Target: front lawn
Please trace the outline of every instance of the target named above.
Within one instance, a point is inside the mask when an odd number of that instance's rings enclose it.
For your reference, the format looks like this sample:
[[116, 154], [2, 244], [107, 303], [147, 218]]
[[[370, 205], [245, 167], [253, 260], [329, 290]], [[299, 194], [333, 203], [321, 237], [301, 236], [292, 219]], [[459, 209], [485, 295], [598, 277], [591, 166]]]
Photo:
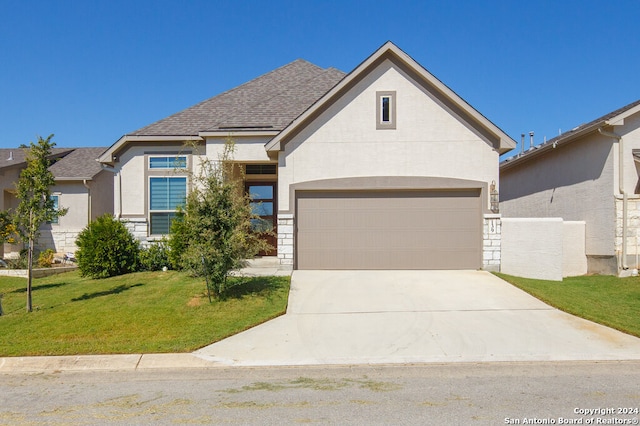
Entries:
[[26, 313], [26, 278], [0, 277], [0, 293], [4, 294], [2, 301], [4, 315], [0, 317], [0, 356], [150, 353], [189, 352], [229, 336], [283, 314], [286, 310], [290, 277], [233, 278], [242, 283], [233, 289], [227, 300], [209, 303], [204, 280], [190, 277], [183, 273], [170, 271], [137, 273], [100, 280], [79, 277], [78, 271], [34, 280], [32, 313]]
[[640, 277], [620, 278], [613, 276], [585, 276], [565, 278], [562, 282], [531, 279], [515, 277], [501, 274], [496, 275], [550, 305], [569, 313], [619, 330], [632, 335], [640, 337]]

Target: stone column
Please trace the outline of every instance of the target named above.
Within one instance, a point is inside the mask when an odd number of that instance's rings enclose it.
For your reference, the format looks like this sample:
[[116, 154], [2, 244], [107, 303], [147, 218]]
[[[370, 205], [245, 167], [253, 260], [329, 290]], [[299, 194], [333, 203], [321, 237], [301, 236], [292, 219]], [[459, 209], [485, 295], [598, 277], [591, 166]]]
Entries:
[[288, 213], [278, 214], [277, 243], [277, 255], [281, 265], [288, 265], [293, 267], [294, 259], [293, 254], [294, 256], [294, 218], [293, 214]]
[[501, 263], [501, 214], [484, 214], [483, 235], [483, 269], [488, 271], [499, 272]]

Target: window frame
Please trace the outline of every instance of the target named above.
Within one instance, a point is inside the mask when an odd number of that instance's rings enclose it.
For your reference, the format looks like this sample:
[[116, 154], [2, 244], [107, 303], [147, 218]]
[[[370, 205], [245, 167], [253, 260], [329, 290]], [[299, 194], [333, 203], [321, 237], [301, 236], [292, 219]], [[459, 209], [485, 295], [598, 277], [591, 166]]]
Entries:
[[[148, 236], [161, 236], [168, 235], [170, 231], [172, 217], [174, 217], [178, 210], [178, 207], [185, 205], [189, 189], [189, 180], [187, 175], [149, 175], [147, 179], [148, 197], [147, 195], [148, 217]], [[152, 179], [165, 179], [168, 181], [172, 179], [184, 179], [184, 199], [182, 203], [177, 205], [172, 209], [169, 208], [165, 209], [152, 209], [152, 185], [151, 183]], [[153, 233], [153, 223], [152, 218], [155, 214], [156, 218], [159, 215], [168, 215], [168, 228], [166, 233]]]
[[[385, 129], [396, 129], [396, 91], [376, 91], [376, 129], [384, 130]], [[388, 101], [388, 111], [386, 111], [383, 103], [386, 98]], [[384, 120], [385, 111], [387, 115], [388, 120]]]
[[[50, 194], [50, 199], [55, 200], [54, 203], [54, 208], [57, 212], [59, 210], [59, 206], [60, 206], [59, 202], [60, 194]], [[55, 217], [50, 221], [46, 223], [48, 223], [54, 225], [59, 225], [59, 217], [57, 213], [56, 214]]]
[[[179, 154], [175, 155], [163, 154], [154, 155], [150, 154], [147, 160], [147, 166], [148, 170], [153, 171], [181, 170], [188, 170], [188, 156]], [[166, 167], [152, 167], [152, 159], [166, 159], [164, 160], [173, 159], [173, 164], [171, 165], [168, 163]], [[178, 163], [179, 159], [184, 159], [184, 163]]]

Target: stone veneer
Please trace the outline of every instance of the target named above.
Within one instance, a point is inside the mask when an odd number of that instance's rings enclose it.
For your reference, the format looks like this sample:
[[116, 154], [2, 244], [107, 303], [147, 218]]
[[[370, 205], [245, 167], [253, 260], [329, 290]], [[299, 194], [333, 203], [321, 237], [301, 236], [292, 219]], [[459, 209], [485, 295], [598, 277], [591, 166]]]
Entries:
[[73, 230], [57, 231], [53, 230], [50, 232], [45, 232], [41, 233], [37, 246], [41, 251], [50, 248], [59, 253], [66, 253], [70, 252], [73, 253], [77, 250], [76, 241], [81, 230]]
[[281, 265], [290, 265], [292, 268], [294, 261], [294, 218], [293, 214], [279, 214], [278, 217], [277, 240], [277, 255]]
[[125, 226], [138, 241], [144, 246], [149, 245], [148, 238], [148, 233], [147, 218], [130, 218], [128, 219], [121, 219]]
[[489, 271], [499, 272], [501, 263], [501, 214], [484, 214], [483, 233], [483, 269]]
[[[636, 250], [638, 247], [638, 254], [640, 258], [640, 197], [636, 196], [629, 196], [627, 202], [627, 233], [626, 237], [627, 247], [627, 263], [630, 268], [637, 268], [636, 262], [632, 258], [636, 256]], [[616, 211], [615, 249], [618, 259], [622, 253], [623, 231], [623, 203], [622, 198], [616, 197], [615, 203]]]

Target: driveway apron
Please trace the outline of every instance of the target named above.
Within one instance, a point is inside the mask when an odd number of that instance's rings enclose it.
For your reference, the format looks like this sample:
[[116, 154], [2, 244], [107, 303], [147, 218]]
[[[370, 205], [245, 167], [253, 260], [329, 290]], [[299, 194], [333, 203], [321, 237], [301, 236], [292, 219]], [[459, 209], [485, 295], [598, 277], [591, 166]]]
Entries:
[[491, 274], [483, 271], [293, 271], [288, 309], [285, 315], [241, 333], [196, 351], [195, 355], [208, 360], [230, 365], [256, 366], [275, 365], [355, 364], [393, 363], [574, 360], [617, 360], [640, 359], [640, 339], [565, 313], [549, 306]]

